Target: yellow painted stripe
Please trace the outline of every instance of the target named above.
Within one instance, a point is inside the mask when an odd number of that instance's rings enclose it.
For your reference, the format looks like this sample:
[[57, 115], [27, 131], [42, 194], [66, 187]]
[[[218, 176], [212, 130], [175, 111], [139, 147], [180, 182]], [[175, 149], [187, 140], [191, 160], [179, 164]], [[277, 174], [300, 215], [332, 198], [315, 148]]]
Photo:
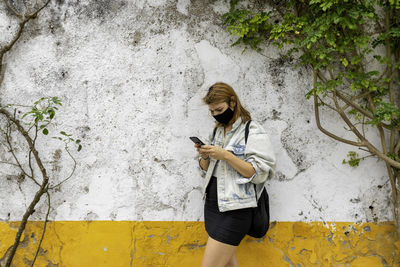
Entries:
[[[143, 221], [145, 222], [127, 221], [57, 221], [49, 223], [41, 251], [35, 266], [98, 267], [105, 266], [115, 267], [136, 266], [200, 266], [202, 256], [207, 238], [203, 222]], [[333, 222], [329, 223], [315, 222], [310, 223], [300, 222], [273, 222], [266, 238], [262, 239], [255, 239], [247, 236], [238, 248], [238, 258], [240, 267], [251, 266], [266, 266], [270, 267], [293, 266], [347, 266], [351, 267], [400, 266], [400, 242], [395, 239], [395, 229], [392, 222], [358, 224], [349, 222]], [[43, 222], [30, 221], [24, 234], [21, 245], [13, 262], [13, 266], [28, 266], [33, 258], [37, 244], [41, 235]], [[3, 259], [0, 262], [3, 266], [6, 251], [12, 246], [19, 222], [0, 222], [0, 255]]]

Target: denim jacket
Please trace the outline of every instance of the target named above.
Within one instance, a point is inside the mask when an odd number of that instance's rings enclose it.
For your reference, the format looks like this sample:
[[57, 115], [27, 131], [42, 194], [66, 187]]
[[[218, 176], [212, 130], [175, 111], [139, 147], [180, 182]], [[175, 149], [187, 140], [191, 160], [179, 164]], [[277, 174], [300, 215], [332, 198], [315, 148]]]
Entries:
[[[206, 144], [219, 146], [229, 151], [239, 158], [251, 163], [256, 173], [250, 178], [244, 177], [239, 173], [224, 160], [220, 160], [218, 163], [224, 170], [225, 175], [222, 177], [217, 177], [217, 187], [218, 205], [220, 212], [257, 206], [254, 187], [255, 183], [258, 199], [260, 195], [267, 179], [273, 176], [275, 168], [275, 158], [269, 138], [262, 126], [255, 121], [251, 121], [249, 129], [249, 134], [247, 144], [245, 142], [245, 123], [242, 123], [240, 116], [233, 125], [231, 130], [224, 135], [224, 127], [217, 127], [214, 139], [212, 138], [213, 130], [210, 134]], [[214, 170], [217, 161], [210, 156], [210, 163], [207, 171], [200, 169], [202, 177], [205, 178], [205, 185], [203, 191], [203, 199], [205, 198], [205, 194], [206, 189]]]

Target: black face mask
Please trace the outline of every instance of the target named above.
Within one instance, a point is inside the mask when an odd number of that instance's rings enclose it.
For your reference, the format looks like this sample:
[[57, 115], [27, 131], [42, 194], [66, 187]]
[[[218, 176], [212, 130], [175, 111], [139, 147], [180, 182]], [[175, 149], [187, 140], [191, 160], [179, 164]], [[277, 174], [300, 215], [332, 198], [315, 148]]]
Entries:
[[225, 124], [229, 123], [229, 122], [233, 117], [234, 113], [229, 106], [224, 112], [218, 115], [212, 116], [220, 123]]

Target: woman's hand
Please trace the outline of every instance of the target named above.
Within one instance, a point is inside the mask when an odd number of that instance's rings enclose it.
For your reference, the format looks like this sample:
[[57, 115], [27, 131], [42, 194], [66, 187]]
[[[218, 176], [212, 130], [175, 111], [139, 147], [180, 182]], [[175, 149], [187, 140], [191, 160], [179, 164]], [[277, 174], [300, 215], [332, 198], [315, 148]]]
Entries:
[[208, 145], [204, 145], [200, 147], [199, 146], [198, 150], [200, 154], [210, 156], [215, 159], [218, 160], [225, 160], [230, 153], [226, 150], [222, 148], [217, 146]]
[[201, 145], [200, 145], [196, 143], [195, 145], [194, 145], [198, 153], [201, 155], [202, 159], [203, 159], [205, 160], [209, 158], [209, 155], [202, 151], [201, 150]]

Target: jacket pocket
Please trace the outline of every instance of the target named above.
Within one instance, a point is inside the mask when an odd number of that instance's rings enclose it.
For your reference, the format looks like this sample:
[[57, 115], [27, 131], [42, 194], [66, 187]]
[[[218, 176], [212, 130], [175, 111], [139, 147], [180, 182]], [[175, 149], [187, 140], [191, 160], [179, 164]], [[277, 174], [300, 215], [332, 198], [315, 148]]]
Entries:
[[234, 155], [242, 159], [244, 159], [245, 145], [235, 144], [237, 145], [233, 145], [233, 151], [232, 151]]

